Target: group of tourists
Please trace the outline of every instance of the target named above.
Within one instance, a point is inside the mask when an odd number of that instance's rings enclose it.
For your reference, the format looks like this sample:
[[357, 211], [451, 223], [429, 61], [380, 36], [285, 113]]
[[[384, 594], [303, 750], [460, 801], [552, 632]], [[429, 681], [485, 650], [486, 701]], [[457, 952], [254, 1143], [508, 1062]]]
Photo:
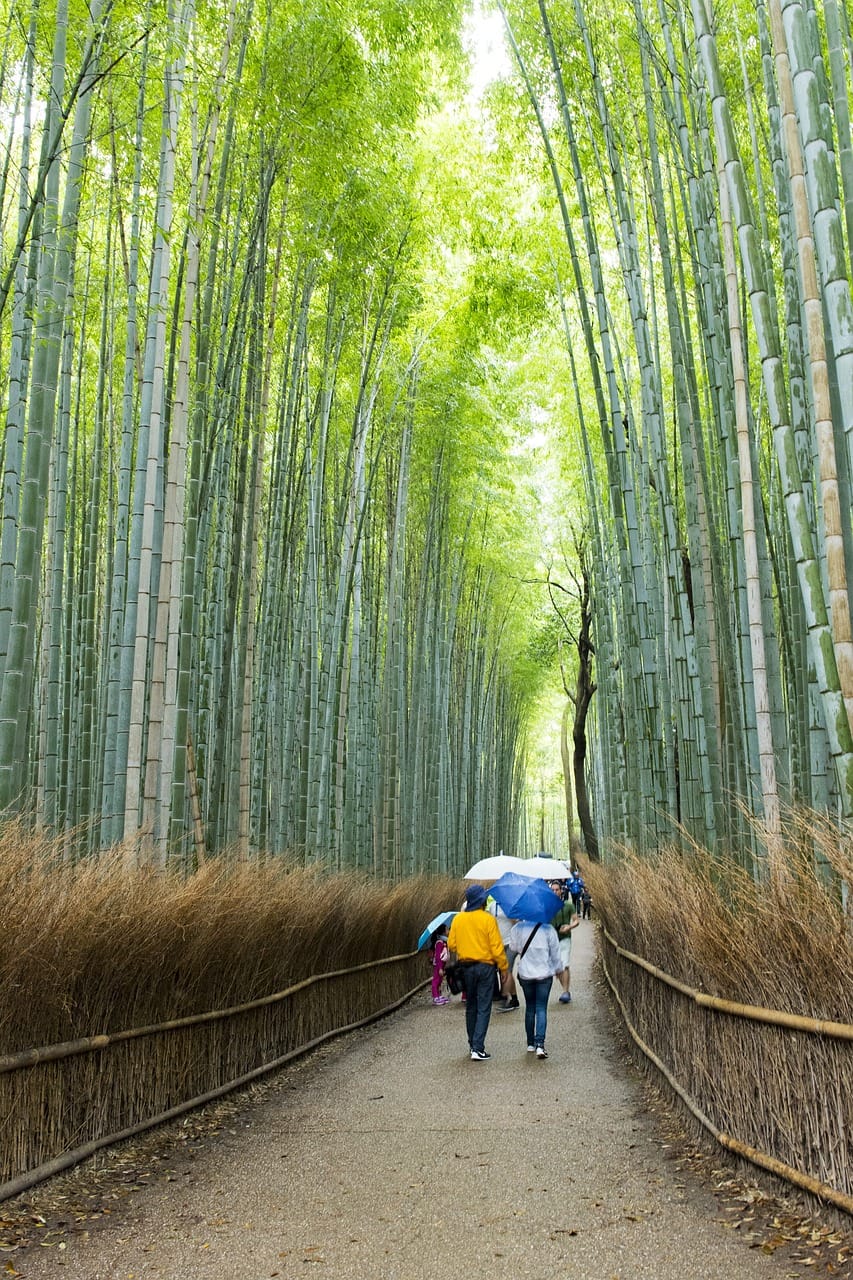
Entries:
[[437, 931], [433, 948], [433, 1003], [445, 1004], [449, 1001], [444, 989], [448, 969], [461, 981], [471, 1061], [484, 1061], [492, 1057], [484, 1045], [493, 1007], [501, 1014], [519, 1009], [517, 982], [522, 988], [525, 1004], [525, 1050], [541, 1060], [549, 1057], [545, 1045], [548, 1003], [554, 977], [561, 983], [560, 1004], [571, 1003], [570, 966], [572, 934], [582, 918], [589, 918], [591, 900], [579, 871], [575, 870], [568, 879], [547, 882], [562, 904], [550, 923], [510, 919], [489, 897], [486, 889], [476, 882], [466, 889], [464, 904], [449, 924]]

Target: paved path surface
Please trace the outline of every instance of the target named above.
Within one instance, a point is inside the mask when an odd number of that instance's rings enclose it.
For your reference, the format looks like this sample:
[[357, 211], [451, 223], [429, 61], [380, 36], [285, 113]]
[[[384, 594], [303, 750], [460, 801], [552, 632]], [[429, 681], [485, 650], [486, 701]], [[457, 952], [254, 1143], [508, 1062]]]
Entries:
[[613, 1050], [599, 986], [592, 980], [593, 928], [585, 924], [574, 934], [573, 1004], [550, 1009], [547, 1062], [525, 1052], [522, 1012], [493, 1016], [487, 1043], [493, 1060], [474, 1064], [467, 1054], [463, 1007], [433, 1008], [424, 995], [396, 1015], [315, 1055], [238, 1110], [225, 1129], [210, 1137], [190, 1163], [121, 1200], [110, 1218], [87, 1236], [71, 1235], [62, 1246], [30, 1250], [14, 1259], [15, 1272], [28, 1280], [178, 1280], [322, 1276], [371, 1280], [518, 1280], [768, 1280], [801, 1274], [777, 1256], [767, 1256], [724, 1227], [713, 1195], [677, 1173], [644, 1110], [641, 1088]]

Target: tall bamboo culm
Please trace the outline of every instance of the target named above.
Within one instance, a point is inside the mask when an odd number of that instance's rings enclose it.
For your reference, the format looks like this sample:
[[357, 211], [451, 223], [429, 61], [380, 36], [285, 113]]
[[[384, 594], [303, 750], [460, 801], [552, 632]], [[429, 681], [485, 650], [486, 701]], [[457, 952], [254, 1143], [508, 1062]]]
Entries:
[[[604, 847], [655, 848], [665, 829], [739, 857], [759, 876], [773, 870], [785, 806], [793, 798], [847, 821], [853, 807], [853, 745], [849, 699], [851, 522], [849, 441], [850, 241], [849, 59], [839, 58], [840, 12], [835, 2], [818, 6], [818, 18], [795, 0], [762, 0], [719, 28], [712, 0], [680, 0], [674, 5], [637, 0], [618, 22], [607, 21], [598, 0], [573, 0], [569, 6], [522, 0], [502, 5], [564, 226], [567, 335], [576, 344], [570, 368], [591, 440], [586, 502], [608, 516], [598, 521], [593, 564], [595, 639], [606, 648], [606, 665], [599, 655], [592, 770]], [[658, 743], [664, 748], [670, 785], [660, 787], [655, 760]], [[561, 114], [546, 127], [541, 101], [556, 94]]]

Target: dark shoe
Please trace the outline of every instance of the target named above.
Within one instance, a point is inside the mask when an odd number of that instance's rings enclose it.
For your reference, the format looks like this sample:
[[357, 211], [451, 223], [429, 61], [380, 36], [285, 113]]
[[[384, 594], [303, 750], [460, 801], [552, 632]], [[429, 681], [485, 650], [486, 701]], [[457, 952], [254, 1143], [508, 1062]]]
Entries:
[[520, 1004], [517, 997], [506, 997], [497, 1008], [495, 1012], [499, 1013], [511, 1011], [519, 1008]]
[[491, 1055], [488, 1052], [472, 1050], [469, 1058], [473, 1061], [479, 1061], [491, 1059]]
[[559, 997], [559, 1002], [565, 1004], [571, 1002], [571, 994], [564, 991]]

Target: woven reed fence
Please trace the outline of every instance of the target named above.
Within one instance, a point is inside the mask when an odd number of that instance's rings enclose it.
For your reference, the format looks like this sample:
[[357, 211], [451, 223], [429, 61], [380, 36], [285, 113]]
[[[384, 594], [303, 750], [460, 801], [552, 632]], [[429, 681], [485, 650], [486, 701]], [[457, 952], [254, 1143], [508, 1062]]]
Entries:
[[629, 1032], [646, 1057], [656, 1065], [696, 1119], [722, 1146], [851, 1215], [853, 1208], [853, 1026], [734, 1003], [694, 990], [618, 944], [605, 927], [601, 929], [604, 974], [619, 1004]]
[[422, 952], [395, 956], [308, 978], [280, 992], [241, 1005], [162, 1023], [28, 1050], [0, 1057], [0, 1117], [3, 1139], [0, 1149], [0, 1200], [8, 1199], [97, 1151], [242, 1086], [334, 1036], [363, 1025], [392, 1011], [424, 986]]

